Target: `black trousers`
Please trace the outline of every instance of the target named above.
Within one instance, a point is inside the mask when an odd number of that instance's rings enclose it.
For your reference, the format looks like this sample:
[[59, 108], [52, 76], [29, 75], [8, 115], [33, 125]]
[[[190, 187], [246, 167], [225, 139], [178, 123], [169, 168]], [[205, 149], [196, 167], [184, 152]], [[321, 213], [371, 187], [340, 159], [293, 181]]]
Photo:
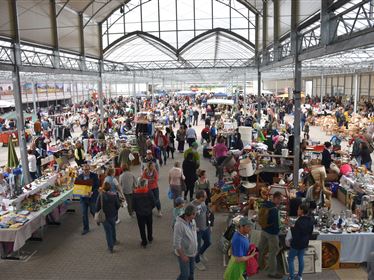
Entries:
[[189, 192], [190, 201], [194, 200], [193, 199], [194, 189], [194, 183], [190, 182], [186, 182], [186, 191], [184, 192], [184, 196], [185, 200], [187, 200], [187, 196]]
[[[152, 214], [145, 216], [136, 214], [138, 225], [142, 241], [142, 245], [147, 245], [148, 241], [146, 240], [151, 241], [153, 240], [153, 223]], [[146, 226], [147, 228], [147, 235], [146, 232]], [[148, 240], [147, 238], [148, 236]]]

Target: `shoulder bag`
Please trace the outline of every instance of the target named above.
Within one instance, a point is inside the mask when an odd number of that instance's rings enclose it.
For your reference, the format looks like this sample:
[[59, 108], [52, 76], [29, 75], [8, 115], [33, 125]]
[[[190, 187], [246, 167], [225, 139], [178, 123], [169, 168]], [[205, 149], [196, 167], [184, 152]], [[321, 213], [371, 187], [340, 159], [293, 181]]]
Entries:
[[100, 196], [100, 200], [101, 208], [98, 212], [95, 213], [94, 220], [99, 224], [105, 222], [106, 219], [105, 214], [103, 210], [103, 195], [101, 192]]

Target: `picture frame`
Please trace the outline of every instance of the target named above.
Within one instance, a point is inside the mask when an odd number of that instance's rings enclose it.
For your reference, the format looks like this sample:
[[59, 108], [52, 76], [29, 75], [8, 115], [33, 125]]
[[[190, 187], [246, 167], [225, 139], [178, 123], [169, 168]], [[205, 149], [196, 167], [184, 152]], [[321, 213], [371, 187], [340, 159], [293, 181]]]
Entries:
[[[315, 267], [315, 255], [313, 254], [305, 254], [304, 257], [304, 269], [303, 273], [306, 274], [311, 274], [316, 272]], [[289, 250], [284, 250], [282, 253], [282, 258], [283, 266], [285, 273], [285, 274], [289, 274], [289, 269], [288, 258]], [[294, 273], [296, 274], [298, 271], [298, 259], [299, 258], [295, 257], [294, 262]]]

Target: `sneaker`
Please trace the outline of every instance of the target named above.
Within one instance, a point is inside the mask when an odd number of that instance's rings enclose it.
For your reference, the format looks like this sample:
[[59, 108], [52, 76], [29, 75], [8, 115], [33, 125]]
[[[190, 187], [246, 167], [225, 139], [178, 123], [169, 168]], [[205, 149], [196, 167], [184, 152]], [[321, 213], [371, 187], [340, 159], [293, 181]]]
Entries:
[[90, 231], [88, 230], [83, 230], [81, 233], [81, 235], [85, 235]]
[[266, 275], [270, 278], [277, 279], [282, 279], [283, 277], [283, 275], [279, 273], [276, 274], [272, 275], [274, 274], [270, 274]]
[[153, 240], [153, 238], [149, 238], [148, 240], [149, 244], [152, 244]]
[[114, 243], [114, 245], [119, 245], [120, 243], [117, 239]]
[[201, 262], [197, 263], [195, 265], [198, 270], [202, 271], [206, 270], [206, 269], [205, 265]]
[[200, 254], [200, 259], [205, 262], [208, 262], [208, 259], [205, 254], [201, 255]]
[[113, 248], [109, 248], [109, 251], [110, 253], [114, 253], [114, 249]]
[[162, 217], [162, 212], [159, 210], [157, 215], [158, 217]]
[[147, 247], [147, 243], [145, 243], [141, 242], [141, 246], [145, 249]]
[[116, 224], [119, 224], [121, 222], [120, 219], [117, 219], [116, 222]]

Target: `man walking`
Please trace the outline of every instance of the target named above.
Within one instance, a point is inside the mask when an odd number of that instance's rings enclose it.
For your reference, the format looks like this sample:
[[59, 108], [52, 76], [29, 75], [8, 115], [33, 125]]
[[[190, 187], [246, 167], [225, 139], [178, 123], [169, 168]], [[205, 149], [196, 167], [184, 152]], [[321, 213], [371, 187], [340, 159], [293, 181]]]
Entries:
[[78, 176], [75, 182], [77, 184], [92, 185], [92, 190], [89, 196], [82, 196], [80, 199], [80, 203], [82, 212], [83, 224], [83, 228], [82, 235], [86, 235], [89, 231], [89, 227], [88, 208], [90, 209], [90, 213], [94, 216], [96, 211], [95, 207], [98, 195], [99, 184], [99, 180], [97, 174], [90, 171], [90, 166], [87, 164], [83, 164], [83, 173]]
[[184, 214], [176, 218], [176, 222], [174, 227], [173, 246], [178, 259], [180, 270], [180, 274], [176, 280], [194, 280], [194, 273], [195, 257], [197, 253], [197, 249], [198, 245], [197, 241], [196, 224], [194, 220], [196, 213], [196, 208], [192, 204], [188, 204], [185, 209]]
[[190, 124], [189, 127], [186, 132], [186, 136], [187, 142], [189, 145], [190, 148], [192, 145], [196, 140], [197, 139], [197, 135], [195, 130]]
[[208, 207], [205, 203], [207, 196], [204, 190], [200, 190], [196, 192], [196, 199], [192, 203], [196, 208], [196, 215], [195, 219], [197, 228], [197, 232], [198, 250], [195, 260], [196, 266], [199, 270], [206, 270], [205, 265], [201, 261], [207, 262], [208, 260], [204, 254], [206, 250], [210, 247], [211, 243], [211, 232], [210, 227], [208, 221], [208, 217], [209, 211]]
[[260, 268], [264, 268], [264, 257], [266, 252], [268, 252], [267, 269], [268, 277], [277, 279], [281, 279], [283, 276], [277, 272], [277, 257], [279, 250], [279, 237], [278, 235], [280, 230], [279, 227], [279, 212], [278, 208], [282, 200], [282, 194], [279, 192], [275, 192], [273, 195], [272, 201], [266, 201], [260, 210], [258, 215], [259, 223], [262, 229], [259, 247], [260, 254], [259, 257], [259, 262]]

